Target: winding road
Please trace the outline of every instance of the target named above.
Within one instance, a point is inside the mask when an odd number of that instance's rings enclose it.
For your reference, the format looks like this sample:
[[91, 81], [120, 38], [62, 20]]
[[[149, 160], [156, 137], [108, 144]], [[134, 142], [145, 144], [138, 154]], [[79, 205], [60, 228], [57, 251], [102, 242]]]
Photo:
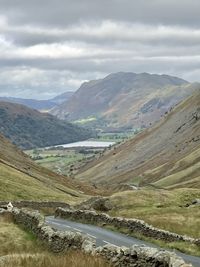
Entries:
[[[144, 241], [140, 240], [136, 238], [132, 237], [119, 233], [108, 230], [107, 229], [92, 225], [80, 223], [64, 219], [59, 218], [55, 218], [52, 216], [47, 216], [46, 219], [46, 223], [52, 227], [59, 230], [66, 231], [66, 230], [70, 231], [79, 232], [88, 236], [96, 240], [96, 245], [98, 246], [102, 246], [108, 244], [110, 244], [118, 246], [124, 246], [129, 247], [135, 245], [145, 245], [151, 247], [160, 248], [154, 244]], [[190, 263], [195, 267], [200, 267], [200, 257], [197, 257], [185, 254], [178, 251], [174, 251], [178, 256], [182, 257], [185, 261], [185, 262]]]

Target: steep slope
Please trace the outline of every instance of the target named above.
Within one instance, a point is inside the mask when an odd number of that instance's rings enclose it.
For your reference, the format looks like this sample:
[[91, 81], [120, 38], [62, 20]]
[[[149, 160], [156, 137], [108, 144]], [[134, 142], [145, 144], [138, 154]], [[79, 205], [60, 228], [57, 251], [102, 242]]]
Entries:
[[57, 105], [62, 104], [60, 103], [66, 102], [73, 96], [74, 92], [70, 91], [68, 91], [66, 92], [61, 94], [56, 96], [56, 97], [53, 98], [48, 101], [50, 101]]
[[91, 132], [85, 129], [66, 122], [60, 120], [53, 116], [49, 114], [44, 114], [21, 105], [17, 104], [10, 103], [4, 102], [0, 102], [0, 132], [5, 136], [10, 139], [13, 143], [24, 149], [28, 149], [36, 147], [42, 147], [72, 142], [86, 139], [92, 136]]
[[0, 97], [0, 101], [3, 101], [13, 103], [21, 104], [33, 109], [39, 110], [40, 111], [44, 111], [49, 110], [58, 105], [64, 102], [68, 101], [73, 94], [73, 92], [66, 92], [62, 94], [57, 96], [54, 98], [47, 100], [26, 99], [21, 98], [7, 97]]
[[42, 168], [36, 164], [26, 155], [15, 146], [8, 140], [1, 135], [0, 136], [0, 200], [18, 200], [22, 199], [31, 200], [55, 200], [76, 202], [86, 197], [78, 190], [89, 190], [83, 185], [77, 184], [66, 177], [58, 175], [44, 168]]
[[200, 88], [194, 94], [175, 108], [158, 123], [153, 127], [146, 130], [129, 141], [121, 145], [105, 155], [98, 160], [85, 167], [78, 176], [79, 179], [92, 181], [93, 183], [116, 187], [122, 186], [122, 184], [130, 184], [149, 185], [149, 183], [156, 187], [174, 188], [175, 187], [191, 187], [200, 188]]
[[166, 75], [160, 75], [144, 73], [140, 74], [119, 72], [119, 73], [111, 74], [103, 79], [91, 81], [83, 84], [74, 94], [68, 102], [64, 102], [59, 106], [52, 109], [51, 113], [63, 119], [76, 120], [85, 119], [87, 122], [87, 118], [92, 116], [98, 119], [104, 119], [106, 126], [116, 127], [118, 128], [124, 126], [133, 128], [146, 127], [150, 124], [160, 119], [161, 116], [173, 106], [192, 93], [194, 89], [195, 85], [191, 85], [185, 80]]

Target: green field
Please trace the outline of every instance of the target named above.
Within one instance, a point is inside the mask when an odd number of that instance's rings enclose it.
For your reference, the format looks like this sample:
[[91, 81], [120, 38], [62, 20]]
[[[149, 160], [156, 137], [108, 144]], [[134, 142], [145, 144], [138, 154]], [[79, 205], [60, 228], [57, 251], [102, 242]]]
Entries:
[[100, 152], [96, 150], [76, 149], [67, 149], [54, 148], [50, 149], [37, 149], [33, 150], [25, 151], [36, 163], [57, 173], [69, 176], [73, 176], [77, 171], [80, 167], [90, 160], [91, 160]]
[[98, 133], [97, 137], [94, 139], [92, 140], [103, 141], [112, 141], [118, 143], [122, 142], [132, 137], [136, 134], [137, 134], [137, 131], [133, 131], [131, 132], [127, 132], [111, 133]]
[[[58, 148], [53, 147], [48, 149], [41, 148], [30, 150], [24, 152], [29, 155], [36, 163], [57, 173], [69, 176], [74, 176], [81, 167], [90, 161], [102, 155], [103, 151], [109, 150], [109, 148], [101, 149], [76, 148], [78, 149], [71, 148], [71, 149]], [[89, 140], [96, 141], [102, 141], [115, 142], [117, 145], [126, 140], [130, 138], [140, 130], [135, 130], [134, 132], [114, 133], [98, 133], [97, 137]]]

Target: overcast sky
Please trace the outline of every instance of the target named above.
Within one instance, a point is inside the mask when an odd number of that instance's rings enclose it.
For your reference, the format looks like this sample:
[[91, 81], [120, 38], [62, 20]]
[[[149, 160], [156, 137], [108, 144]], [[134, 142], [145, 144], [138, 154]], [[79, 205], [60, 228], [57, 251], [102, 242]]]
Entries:
[[0, 0], [0, 96], [8, 96], [28, 98], [47, 99], [66, 91], [76, 90], [82, 82], [92, 79], [101, 78], [110, 73], [121, 71], [160, 73], [175, 75], [190, 81], [200, 81], [200, 0], [63, 0]]

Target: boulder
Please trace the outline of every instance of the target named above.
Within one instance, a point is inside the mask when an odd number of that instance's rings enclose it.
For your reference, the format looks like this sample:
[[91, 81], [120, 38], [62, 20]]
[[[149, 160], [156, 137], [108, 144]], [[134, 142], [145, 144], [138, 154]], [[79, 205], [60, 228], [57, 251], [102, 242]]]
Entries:
[[93, 197], [89, 199], [74, 207], [77, 209], [86, 210], [90, 210], [92, 209], [98, 211], [105, 212], [111, 210], [113, 207], [111, 202], [109, 198], [105, 197]]

